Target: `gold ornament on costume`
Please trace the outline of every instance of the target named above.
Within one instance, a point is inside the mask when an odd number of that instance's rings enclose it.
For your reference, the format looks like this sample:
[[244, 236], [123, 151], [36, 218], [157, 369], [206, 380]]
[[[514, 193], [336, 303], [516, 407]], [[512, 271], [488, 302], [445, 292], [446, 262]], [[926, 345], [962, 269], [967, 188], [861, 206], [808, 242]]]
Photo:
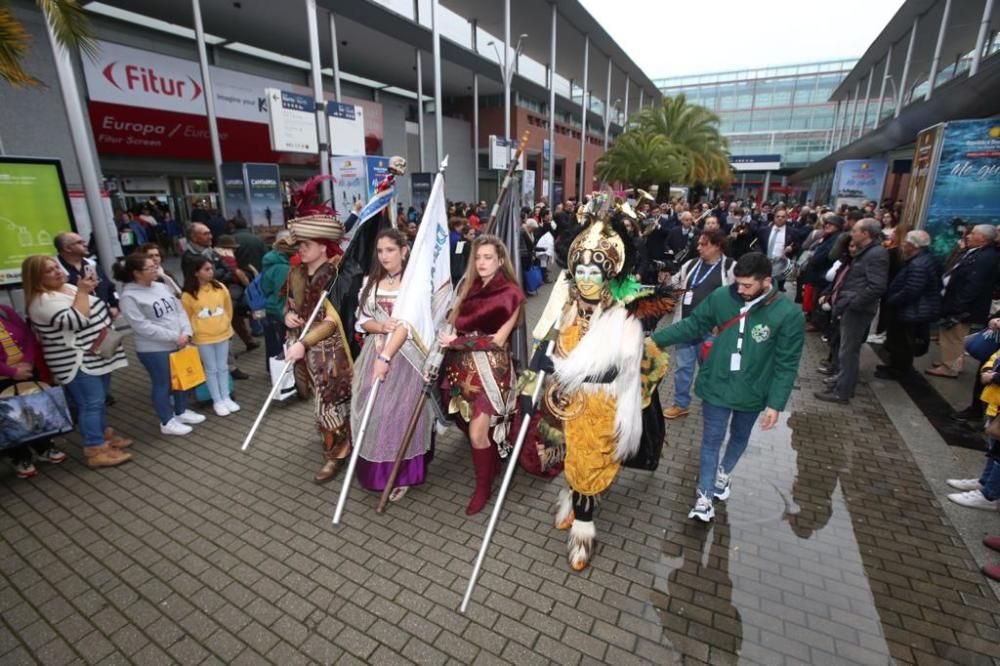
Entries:
[[577, 417], [582, 413], [584, 406], [584, 401], [580, 392], [576, 392], [568, 394], [560, 390], [560, 386], [557, 382], [553, 382], [547, 387], [544, 397], [545, 405], [549, 413], [558, 418], [565, 421], [573, 419]]

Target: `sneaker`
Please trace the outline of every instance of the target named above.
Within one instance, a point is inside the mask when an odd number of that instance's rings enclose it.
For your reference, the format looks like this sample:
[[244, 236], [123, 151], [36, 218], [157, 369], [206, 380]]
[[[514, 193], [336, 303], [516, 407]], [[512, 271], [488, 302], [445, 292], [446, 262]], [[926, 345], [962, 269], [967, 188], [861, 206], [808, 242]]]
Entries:
[[712, 499], [707, 495], [699, 491], [696, 503], [688, 515], [689, 519], [696, 518], [706, 523], [710, 522], [714, 517], [714, 508], [712, 504]]
[[204, 422], [206, 418], [205, 416], [191, 410], [186, 410], [181, 414], [177, 415], [173, 418], [183, 424], [192, 425]]
[[959, 491], [978, 491], [981, 489], [981, 485], [978, 479], [974, 478], [967, 479], [950, 479], [946, 480], [947, 485]]
[[948, 499], [957, 504], [970, 508], [993, 510], [997, 509], [998, 503], [996, 500], [989, 500], [985, 498], [980, 490], [967, 491], [969, 492], [949, 494]]
[[727, 500], [731, 493], [731, 475], [724, 473], [722, 468], [720, 465], [717, 470], [713, 495], [715, 499], [722, 501]]
[[53, 447], [49, 447], [45, 452], [35, 454], [35, 459], [39, 461], [55, 464], [59, 464], [66, 460], [67, 456], [65, 453]]
[[213, 409], [216, 415], [221, 416], [228, 416], [231, 412], [228, 407], [225, 401], [221, 401], [213, 403]]
[[876, 344], [881, 345], [885, 343], [886, 339], [886, 335], [883, 333], [881, 334], [872, 334], [866, 339], [867, 344]]
[[37, 471], [31, 460], [22, 460], [14, 463], [15, 470], [17, 478], [26, 479], [31, 478], [37, 475]]
[[671, 420], [687, 416], [689, 413], [689, 408], [684, 408], [674, 405], [664, 410], [662, 415], [666, 418]]
[[240, 406], [230, 398], [224, 400], [225, 405], [231, 414], [240, 411]]
[[181, 422], [176, 418], [173, 418], [165, 424], [161, 424], [160, 429], [161, 433], [165, 435], [186, 435], [192, 432], [192, 427]]

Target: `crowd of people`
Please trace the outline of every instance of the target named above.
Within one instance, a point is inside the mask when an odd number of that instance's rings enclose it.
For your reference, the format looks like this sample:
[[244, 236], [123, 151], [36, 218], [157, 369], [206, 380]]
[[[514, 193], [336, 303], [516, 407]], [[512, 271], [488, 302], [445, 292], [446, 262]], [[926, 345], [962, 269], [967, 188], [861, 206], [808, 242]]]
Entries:
[[[719, 201], [691, 206], [682, 201], [660, 204], [641, 198], [632, 206], [619, 200], [611, 213], [576, 200], [521, 209], [519, 274], [504, 242], [486, 231], [487, 205], [449, 204], [452, 279], [460, 287], [450, 317], [451, 328], [435, 342], [447, 352], [441, 371], [442, 403], [469, 440], [476, 487], [465, 512], [478, 513], [488, 502], [518, 414], [515, 365], [508, 340], [523, 315], [524, 302], [545, 282], [555, 282], [551, 297], [577, 302], [579, 337], [623, 296], [607, 291], [611, 278], [676, 296], [666, 327], [650, 336], [655, 346], [671, 348], [675, 370], [673, 398], [661, 418], [680, 419], [689, 415], [693, 388], [702, 401], [703, 429], [699, 478], [691, 518], [712, 521], [713, 503], [730, 497], [732, 476], [760, 414], [762, 428], [773, 427], [792, 390], [806, 331], [822, 336], [830, 351], [816, 371], [826, 376], [818, 400], [848, 405], [857, 386], [862, 345], [883, 335], [887, 362], [875, 368], [877, 378], [902, 381], [913, 375], [914, 358], [927, 353], [933, 334], [940, 341], [939, 359], [925, 372], [945, 379], [959, 376], [966, 336], [988, 325], [1000, 332], [1000, 318], [989, 313], [998, 269], [995, 226], [979, 225], [965, 229], [947, 262], [938, 263], [927, 231], [906, 229], [891, 202], [838, 209]], [[392, 473], [396, 442], [407, 427], [399, 415], [416, 406], [428, 349], [393, 313], [419, 222], [413, 209], [377, 235], [373, 260], [347, 328], [340, 313], [327, 302], [307, 329], [307, 321], [339, 268], [345, 235], [356, 220], [357, 207], [343, 224], [329, 209], [303, 210], [268, 244], [238, 219], [213, 230], [210, 218], [189, 224], [183, 244], [140, 238], [108, 278], [74, 232], [55, 237], [55, 257], [31, 256], [22, 266], [29, 325], [11, 308], [0, 310], [1, 370], [7, 383], [42, 378], [63, 386], [71, 400], [89, 467], [115, 466], [130, 460], [130, 441], [106, 426], [113, 373], [127, 364], [119, 330], [127, 323], [138, 359], [150, 377], [150, 401], [164, 435], [185, 436], [206, 419], [171, 381], [171, 355], [192, 344], [198, 352], [213, 413], [222, 418], [238, 411], [230, 380], [246, 375], [236, 368], [231, 338], [239, 336], [248, 352], [258, 347], [254, 334], [263, 335], [268, 359], [282, 357], [297, 364], [296, 380], [303, 395], [312, 395], [323, 460], [313, 480], [323, 484], [341, 473], [353, 446], [361, 446], [358, 479], [369, 490], [391, 489], [391, 501], [425, 480], [434, 447], [433, 412], [425, 406], [400, 467]], [[595, 490], [579, 476], [621, 461], [621, 429], [607, 431], [603, 453], [582, 463], [569, 451], [587, 438], [568, 430], [561, 455], [538, 443], [541, 469], [565, 464], [570, 488], [557, 524], [591, 523], [571, 530], [571, 566], [586, 566], [592, 550]], [[951, 479], [953, 501], [970, 507], [995, 508], [1000, 500], [1000, 443], [991, 439], [990, 460], [979, 479]], [[1000, 370], [994, 355], [977, 375], [971, 406], [952, 415], [965, 423], [981, 422], [1000, 408]], [[67, 457], [48, 438], [6, 451], [21, 478], [36, 475], [33, 460], [60, 463]], [[366, 399], [378, 382], [389, 397], [363, 442], [354, 442]], [[567, 340], [551, 371], [568, 377], [572, 350], [584, 341]], [[164, 271], [163, 256], [181, 248], [181, 277]], [[583, 383], [613, 385], [623, 368], [606, 377], [586, 376]], [[590, 239], [599, 252], [581, 247], [599, 221], [604, 231]], [[610, 253], [621, 258], [616, 265], [601, 263]], [[587, 400], [582, 410], [606, 409]], [[642, 323], [648, 337], [655, 320]]]

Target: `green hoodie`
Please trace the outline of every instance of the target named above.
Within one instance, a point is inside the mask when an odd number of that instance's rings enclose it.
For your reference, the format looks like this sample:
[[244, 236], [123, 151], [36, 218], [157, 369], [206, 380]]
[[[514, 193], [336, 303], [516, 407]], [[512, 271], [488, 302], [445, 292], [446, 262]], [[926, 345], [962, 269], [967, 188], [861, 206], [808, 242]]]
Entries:
[[[736, 320], [718, 335], [707, 358], [699, 371], [695, 389], [698, 396], [706, 402], [738, 411], [757, 412], [769, 407], [781, 412], [785, 408], [796, 378], [804, 341], [805, 317], [798, 306], [773, 289], [750, 309], [746, 321], [739, 371], [730, 371], [731, 355], [736, 352], [740, 326]], [[716, 289], [683, 320], [653, 333], [652, 339], [660, 348], [700, 339], [737, 317], [745, 303], [736, 290], [736, 284]]]
[[283, 320], [287, 296], [282, 293], [290, 267], [289, 258], [284, 254], [275, 250], [271, 250], [264, 255], [262, 262], [263, 266], [261, 280], [261, 287], [266, 296], [265, 307], [267, 314]]

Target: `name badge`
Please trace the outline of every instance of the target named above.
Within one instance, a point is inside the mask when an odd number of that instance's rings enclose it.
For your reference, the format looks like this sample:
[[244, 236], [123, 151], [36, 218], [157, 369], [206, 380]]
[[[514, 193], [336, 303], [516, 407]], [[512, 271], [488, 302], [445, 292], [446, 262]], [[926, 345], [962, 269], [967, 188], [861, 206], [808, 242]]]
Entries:
[[457, 254], [459, 254], [463, 252], [466, 241], [460, 241], [456, 243], [455, 252]]
[[741, 354], [735, 352], [731, 354], [730, 365], [730, 371], [735, 372], [739, 371], [741, 366]]
[[683, 299], [683, 305], [691, 305], [693, 301], [693, 292], [689, 291], [685, 293]]

